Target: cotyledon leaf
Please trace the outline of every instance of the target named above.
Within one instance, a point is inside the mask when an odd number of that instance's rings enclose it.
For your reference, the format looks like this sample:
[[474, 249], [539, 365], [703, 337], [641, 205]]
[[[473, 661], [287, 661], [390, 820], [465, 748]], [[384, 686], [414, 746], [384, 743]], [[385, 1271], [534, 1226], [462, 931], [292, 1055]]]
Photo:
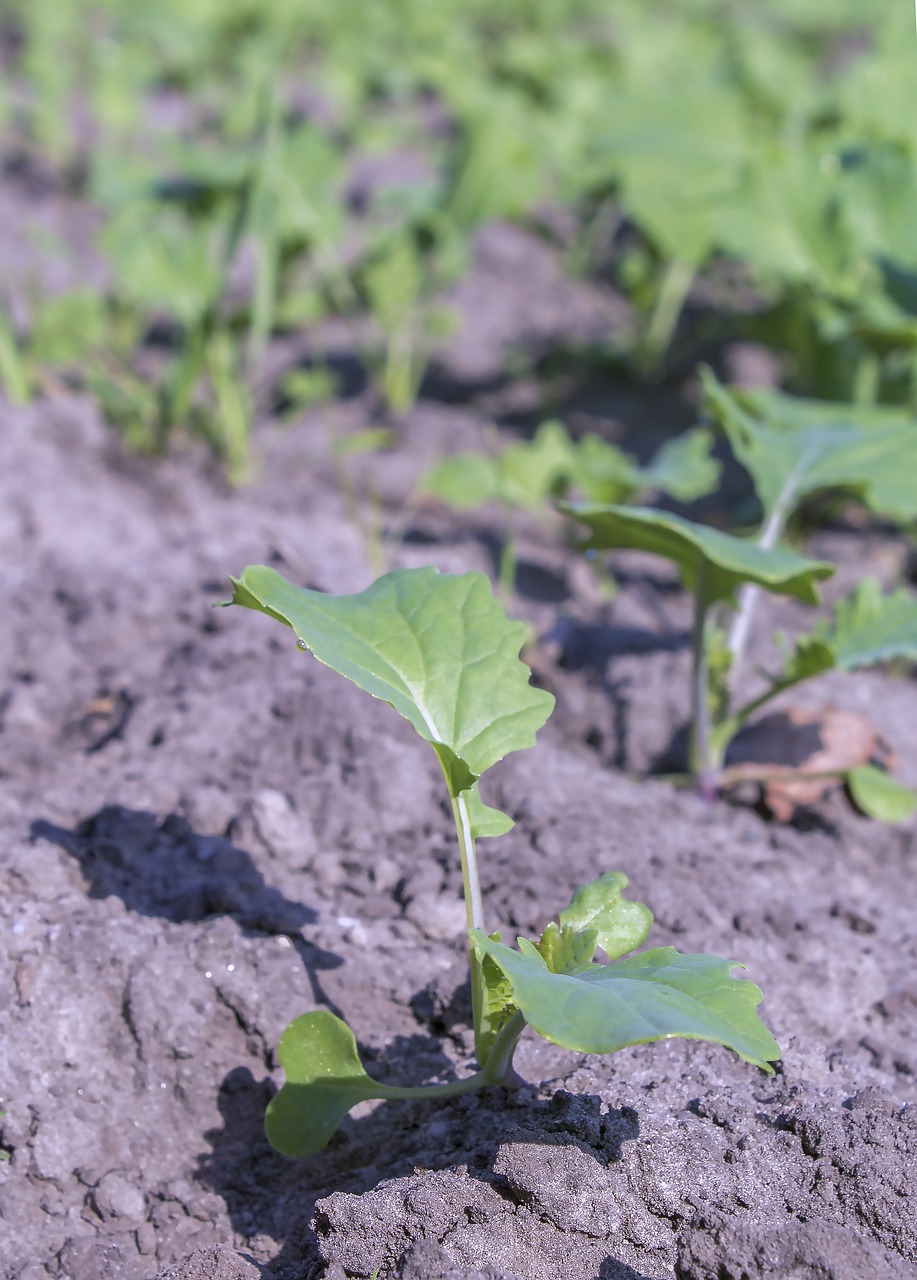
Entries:
[[287, 1081], [267, 1106], [265, 1125], [269, 1141], [282, 1154], [299, 1158], [311, 1155], [326, 1145], [344, 1116], [361, 1100], [390, 1096], [391, 1090], [370, 1078], [362, 1067], [353, 1033], [345, 1023], [326, 1010], [317, 1010], [295, 1019], [284, 1031], [278, 1047], [278, 1057]]
[[605, 1054], [630, 1046], [675, 1037], [708, 1041], [727, 1046], [745, 1060], [772, 1074], [770, 1063], [781, 1058], [779, 1046], [755, 1013], [763, 994], [753, 983], [731, 977], [735, 962], [711, 956], [682, 954], [669, 947], [653, 949], [606, 966], [593, 966], [576, 974], [553, 973], [532, 943], [519, 938], [520, 952], [485, 936], [481, 930], [470, 931], [479, 957], [489, 956], [505, 974], [512, 986], [512, 998], [529, 1024], [546, 1039], [577, 1052]]
[[674, 562], [679, 568], [686, 586], [693, 590], [703, 575], [706, 602], [732, 601], [738, 587], [745, 583], [754, 583], [774, 593], [789, 595], [809, 603], [818, 602], [817, 582], [831, 576], [835, 567], [827, 562], [810, 559], [784, 547], [766, 548], [718, 530], [657, 509], [611, 505], [567, 504], [561, 509], [590, 527], [592, 535], [585, 544], [590, 549], [632, 548], [658, 554]]
[[778, 509], [787, 515], [808, 495], [831, 488], [854, 490], [874, 513], [903, 522], [917, 517], [917, 487], [912, 480], [917, 468], [917, 419], [911, 411], [883, 406], [863, 407], [801, 399], [770, 391], [730, 393], [709, 370], [702, 370], [704, 407], [725, 431], [735, 455], [750, 474], [767, 515]]
[[[292, 627], [301, 645], [363, 690], [393, 706], [437, 752], [454, 796], [469, 789], [486, 770], [510, 752], [531, 746], [553, 708], [553, 696], [530, 685], [528, 668], [517, 656], [528, 634], [525, 625], [508, 620], [484, 574], [445, 575], [430, 567], [397, 570], [382, 577], [360, 594], [336, 596], [295, 586], [270, 567], [253, 566], [235, 580], [232, 603], [258, 610]], [[479, 834], [495, 834], [496, 815], [475, 797]]]
[[904, 787], [886, 772], [872, 765], [864, 765], [849, 771], [847, 775], [847, 783], [854, 802], [863, 813], [882, 822], [895, 823], [906, 820], [917, 807], [917, 794], [911, 789]]

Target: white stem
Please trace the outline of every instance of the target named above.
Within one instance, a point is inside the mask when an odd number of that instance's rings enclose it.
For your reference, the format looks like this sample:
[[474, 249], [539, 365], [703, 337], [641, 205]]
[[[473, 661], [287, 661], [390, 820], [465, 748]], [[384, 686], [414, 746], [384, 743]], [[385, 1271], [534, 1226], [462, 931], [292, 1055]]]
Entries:
[[[738, 684], [742, 660], [761, 589], [755, 584], [747, 583], [740, 589], [737, 610], [730, 632], [728, 646], [732, 661], [729, 677], [730, 693], [734, 696]], [[790, 513], [798, 497], [797, 483], [811, 461], [811, 445], [801, 456], [792, 470], [757, 540], [757, 545], [766, 550], [772, 549], [780, 538]]]
[[[738, 599], [738, 607], [730, 632], [728, 645], [732, 660], [729, 679], [733, 693], [738, 682], [741, 664], [761, 590], [756, 584], [747, 583], [740, 588]], [[787, 506], [779, 503], [772, 511], [763, 529], [757, 544], [764, 549], [773, 549], [782, 531], [787, 512]]]
[[484, 929], [484, 919], [482, 898], [478, 873], [475, 848], [467, 802], [463, 794], [459, 793], [453, 801], [465, 886], [466, 915], [469, 928]]

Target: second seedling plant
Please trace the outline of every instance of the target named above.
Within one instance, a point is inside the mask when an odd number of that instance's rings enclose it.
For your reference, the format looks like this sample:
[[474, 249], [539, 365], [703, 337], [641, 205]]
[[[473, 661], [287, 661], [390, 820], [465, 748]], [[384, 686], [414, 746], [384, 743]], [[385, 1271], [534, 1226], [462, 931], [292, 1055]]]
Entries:
[[[917, 601], [904, 589], [883, 595], [875, 580], [864, 579], [853, 593], [836, 604], [833, 618], [797, 639], [780, 672], [768, 676], [765, 690], [753, 697], [744, 696], [742, 665], [759, 591], [789, 596], [810, 604], [818, 603], [818, 584], [834, 574], [832, 563], [806, 557], [779, 543], [788, 522], [803, 501], [815, 493], [853, 493], [873, 514], [905, 523], [917, 517], [917, 497], [912, 480], [917, 444], [910, 415], [894, 411], [856, 409], [762, 392], [733, 396], [704, 370], [705, 409], [725, 430], [736, 457], [750, 474], [765, 516], [756, 538], [741, 538], [658, 509], [592, 502], [566, 505], [563, 509], [591, 530], [586, 549], [636, 548], [674, 561], [694, 599], [689, 770], [703, 792], [713, 794], [725, 783], [726, 750], [741, 728], [778, 694], [832, 669], [848, 671], [896, 659], [917, 660]], [[883, 820], [896, 821], [908, 815], [917, 798], [871, 763], [842, 772], [859, 809]], [[731, 626], [723, 627], [724, 615], [732, 610]]]

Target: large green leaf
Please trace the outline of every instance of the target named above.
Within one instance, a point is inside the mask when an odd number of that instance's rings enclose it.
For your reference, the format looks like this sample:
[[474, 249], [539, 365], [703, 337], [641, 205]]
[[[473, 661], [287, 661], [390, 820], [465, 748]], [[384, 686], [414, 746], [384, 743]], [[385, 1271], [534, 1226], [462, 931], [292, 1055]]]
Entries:
[[[437, 752], [454, 795], [469, 789], [480, 775], [510, 752], [531, 746], [553, 707], [553, 696], [530, 685], [528, 669], [517, 656], [528, 634], [525, 625], [508, 620], [483, 574], [443, 575], [431, 567], [397, 570], [380, 578], [361, 594], [334, 596], [293, 585], [272, 568], [248, 567], [234, 583], [233, 603], [263, 612], [292, 627], [301, 646], [365, 691], [393, 706]], [[495, 810], [478, 809], [481, 824], [492, 825]]]
[[878, 407], [868, 408], [800, 399], [769, 391], [729, 393], [708, 369], [703, 371], [704, 405], [726, 432], [735, 455], [749, 472], [767, 515], [777, 510], [788, 514], [808, 495], [831, 488], [853, 490], [874, 513], [901, 521], [917, 518], [917, 486], [912, 482], [917, 469], [917, 418], [907, 410]]
[[656, 509], [608, 505], [571, 504], [564, 507], [567, 512], [590, 527], [592, 535], [586, 544], [587, 548], [602, 549], [629, 547], [661, 555], [677, 564], [688, 588], [693, 590], [702, 576], [706, 602], [732, 601], [736, 589], [744, 583], [753, 583], [775, 593], [789, 595], [809, 603], [816, 603], [819, 599], [816, 583], [834, 573], [834, 566], [826, 562], [813, 560], [781, 547], [766, 549], [746, 540]]
[[510, 981], [514, 1000], [528, 1023], [540, 1034], [555, 1043], [580, 1053], [611, 1053], [628, 1046], [676, 1037], [713, 1041], [734, 1050], [741, 1058], [771, 1073], [770, 1063], [780, 1058], [779, 1046], [755, 1013], [762, 996], [757, 985], [731, 977], [735, 962], [706, 955], [682, 955], [670, 947], [657, 948], [607, 966], [594, 966], [574, 974], [552, 972], [533, 944], [520, 938], [518, 952], [474, 929], [470, 932], [480, 957], [490, 956]]
[[361, 1063], [353, 1033], [345, 1023], [326, 1010], [317, 1010], [295, 1019], [284, 1031], [278, 1047], [278, 1057], [287, 1081], [267, 1106], [265, 1125], [269, 1141], [282, 1154], [299, 1158], [310, 1155], [324, 1147], [347, 1112], [361, 1100], [390, 1096], [391, 1090], [368, 1077]]

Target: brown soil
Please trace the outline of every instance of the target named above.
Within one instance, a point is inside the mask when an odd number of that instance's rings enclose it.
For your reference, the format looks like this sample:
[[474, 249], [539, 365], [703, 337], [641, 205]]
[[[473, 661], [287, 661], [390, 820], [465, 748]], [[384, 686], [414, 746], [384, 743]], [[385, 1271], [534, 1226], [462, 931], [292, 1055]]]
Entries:
[[[618, 557], [619, 595], [605, 604], [584, 563], [547, 528], [525, 531], [517, 609], [540, 635], [531, 660], [560, 703], [537, 748], [503, 763], [491, 795], [518, 819], [514, 833], [484, 847], [484, 888], [490, 928], [536, 931], [585, 879], [619, 868], [656, 914], [653, 942], [735, 957], [765, 990], [764, 1014], [786, 1056], [771, 1079], [714, 1046], [673, 1041], [604, 1058], [577, 1057], [527, 1035], [516, 1062], [530, 1085], [432, 1104], [364, 1105], [346, 1122], [326, 1152], [299, 1163], [275, 1155], [262, 1135], [263, 1108], [280, 1080], [273, 1051], [285, 1023], [308, 1008], [329, 1007], [353, 1024], [371, 1072], [394, 1084], [460, 1075], [472, 1067], [458, 864], [433, 756], [400, 719], [294, 649], [264, 618], [210, 609], [245, 563], [271, 562], [300, 582], [336, 592], [362, 589], [374, 575], [321, 454], [322, 413], [284, 433], [264, 431], [262, 478], [231, 495], [195, 455], [154, 464], [124, 457], [87, 402], [64, 397], [22, 410], [0, 409], [0, 545], [6, 624], [0, 631], [0, 830], [5, 1006], [0, 1062], [5, 1162], [0, 1164], [1, 1274], [11, 1280], [306, 1280], [314, 1276], [616, 1280], [906, 1280], [917, 1262], [911, 1185], [917, 1152], [913, 822], [888, 830], [852, 814], [837, 794], [791, 827], [636, 776], [666, 758], [687, 711], [687, 602], [664, 565], [640, 556]], [[359, 467], [395, 521], [424, 459], [483, 438], [480, 408], [426, 399], [401, 427], [399, 449]], [[868, 713], [897, 756], [904, 781], [917, 782], [917, 689], [909, 677], [880, 673], [813, 686], [806, 698]], [[394, 563], [492, 569], [497, 524], [420, 510], [394, 553]], [[847, 587], [868, 566], [890, 579], [903, 551], [892, 535], [836, 529], [812, 543], [841, 561]], [[612, 385], [593, 414], [610, 434], [638, 436], [666, 404], [678, 425], [688, 411], [666, 387], [644, 400]], [[750, 669], [768, 657], [772, 629], [804, 623], [805, 609], [766, 604]], [[546, 342], [552, 327], [537, 310], [505, 306], [504, 348], [531, 314]], [[480, 342], [452, 361], [452, 377], [490, 378]], [[343, 425], [366, 418], [365, 396], [340, 410]], [[465, 290], [486, 308], [486, 280]]]

